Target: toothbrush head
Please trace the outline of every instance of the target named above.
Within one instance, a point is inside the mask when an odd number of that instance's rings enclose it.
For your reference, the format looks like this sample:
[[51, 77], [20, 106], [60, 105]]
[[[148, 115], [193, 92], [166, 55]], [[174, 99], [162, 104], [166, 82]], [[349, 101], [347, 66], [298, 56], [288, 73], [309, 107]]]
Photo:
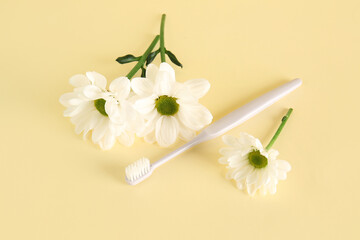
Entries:
[[135, 185], [139, 183], [151, 175], [152, 171], [152, 170], [149, 159], [148, 159], [144, 157], [126, 167], [125, 172], [126, 176], [125, 179], [127, 183], [131, 185]]

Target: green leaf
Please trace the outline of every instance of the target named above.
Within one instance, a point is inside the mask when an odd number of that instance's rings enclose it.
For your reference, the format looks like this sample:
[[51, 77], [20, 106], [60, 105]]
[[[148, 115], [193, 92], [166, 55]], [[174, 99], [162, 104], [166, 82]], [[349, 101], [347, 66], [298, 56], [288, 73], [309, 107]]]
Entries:
[[136, 61], [139, 61], [141, 57], [136, 57], [130, 54], [120, 57], [117, 58], [116, 61], [121, 64], [124, 64]]
[[166, 50], [166, 52], [165, 52], [171, 61], [176, 65], [182, 68], [183, 68], [183, 66], [176, 57], [171, 51]]
[[160, 51], [160, 49], [157, 50], [149, 54], [146, 60], [146, 66], [150, 64], [155, 58]]
[[141, 77], [146, 77], [146, 69], [143, 67], [141, 67]]

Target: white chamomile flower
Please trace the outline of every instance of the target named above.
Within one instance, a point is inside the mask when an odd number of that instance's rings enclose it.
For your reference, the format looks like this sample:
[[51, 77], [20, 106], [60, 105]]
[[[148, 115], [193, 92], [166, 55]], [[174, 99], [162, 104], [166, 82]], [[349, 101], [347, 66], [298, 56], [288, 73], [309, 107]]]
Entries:
[[293, 110], [291, 107], [283, 119], [278, 129], [268, 145], [264, 148], [259, 139], [256, 138], [246, 133], [241, 133], [239, 138], [228, 135], [223, 136], [223, 140], [229, 147], [220, 149], [220, 154], [224, 155], [219, 159], [219, 163], [226, 164], [229, 170], [226, 176], [229, 179], [233, 179], [237, 182], [237, 187], [242, 190], [245, 188], [250, 195], [254, 195], [258, 189], [264, 196], [266, 193], [275, 194], [277, 185], [279, 180], [284, 180], [287, 178], [287, 174], [291, 169], [290, 164], [286, 161], [277, 159], [279, 152], [271, 148], [281, 132]]
[[87, 72], [86, 75], [79, 74], [70, 78], [70, 84], [75, 87], [73, 92], [64, 94], [60, 98], [60, 102], [67, 108], [64, 112], [64, 117], [71, 117], [71, 121], [75, 124], [76, 128], [75, 130], [78, 135], [83, 131], [84, 139], [90, 130], [92, 130], [92, 140], [95, 144], [99, 144], [102, 149], [106, 150], [111, 148], [117, 139], [124, 145], [129, 146], [133, 144], [134, 140], [134, 131], [137, 129], [141, 130], [143, 125], [142, 119], [127, 99], [130, 92], [130, 82], [128, 78], [124, 77], [120, 77], [112, 81], [109, 87], [110, 91], [105, 90], [107, 82], [104, 76], [96, 72]]
[[212, 115], [209, 110], [198, 102], [198, 99], [204, 96], [210, 88], [209, 82], [204, 79], [196, 79], [187, 81], [183, 83], [176, 82], [174, 69], [168, 64], [164, 62], [158, 67], [153, 64], [148, 65], [146, 72], [146, 78], [134, 78], [131, 82], [131, 86], [136, 95], [135, 107], [144, 117], [147, 121], [144, 130], [139, 136], [144, 136], [146, 141], [152, 143], [156, 141], [161, 146], [168, 146], [174, 143], [178, 137], [183, 140], [187, 141], [194, 137], [197, 131], [212, 122]]
[[223, 136], [223, 140], [225, 144], [229, 145], [229, 147], [220, 149], [220, 153], [224, 156], [219, 159], [219, 163], [227, 164], [228, 172], [226, 176], [229, 179], [233, 179], [237, 182], [237, 187], [242, 190], [246, 188], [248, 193], [253, 196], [258, 189], [263, 194], [269, 193], [273, 195], [276, 191], [276, 186], [279, 180], [285, 180], [287, 176], [287, 172], [290, 171], [291, 167], [287, 161], [281, 160], [277, 160], [278, 151], [271, 149], [268, 151], [264, 149], [260, 141], [249, 134], [241, 133], [239, 138], [228, 135]]

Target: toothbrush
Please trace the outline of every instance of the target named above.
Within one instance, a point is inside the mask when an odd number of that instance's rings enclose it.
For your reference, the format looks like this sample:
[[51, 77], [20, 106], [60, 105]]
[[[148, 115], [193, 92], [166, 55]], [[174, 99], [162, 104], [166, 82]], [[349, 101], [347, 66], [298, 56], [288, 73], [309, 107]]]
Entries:
[[155, 162], [151, 164], [148, 158], [142, 158], [131, 164], [125, 169], [126, 176], [125, 179], [128, 184], [135, 185], [141, 182], [150, 176], [154, 170], [171, 159], [190, 148], [205, 141], [215, 138], [221, 135], [244, 122], [254, 116], [297, 88], [302, 84], [302, 80], [298, 78], [280, 86], [237, 109], [210, 125], [194, 138], [187, 143]]

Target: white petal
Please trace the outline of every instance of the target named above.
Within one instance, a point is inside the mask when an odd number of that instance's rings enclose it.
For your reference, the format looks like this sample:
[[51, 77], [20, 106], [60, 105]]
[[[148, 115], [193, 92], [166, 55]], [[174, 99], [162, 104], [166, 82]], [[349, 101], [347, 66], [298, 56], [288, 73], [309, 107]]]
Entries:
[[147, 78], [133, 78], [131, 81], [131, 87], [136, 94], [139, 95], [151, 95], [153, 91], [154, 87], [154, 82], [151, 80]]
[[92, 133], [92, 139], [94, 143], [98, 143], [105, 134], [108, 128], [108, 119], [104, 117], [102, 117], [102, 118], [95, 127]]
[[219, 158], [218, 162], [222, 164], [228, 164], [228, 157], [223, 157]]
[[111, 83], [109, 87], [110, 91], [111, 91], [114, 93], [115, 93], [117, 99], [120, 100], [126, 99], [129, 95], [130, 91], [130, 80], [126, 77], [121, 77], [114, 79]]
[[233, 155], [242, 153], [237, 149], [231, 148], [221, 148], [219, 151], [219, 153], [225, 156], [230, 157]]
[[248, 185], [253, 184], [258, 180], [258, 170], [254, 169], [256, 170], [252, 171], [252, 173], [247, 176], [246, 181], [246, 182]]
[[121, 103], [121, 107], [120, 114], [123, 115], [126, 122], [126, 127], [129, 131], [138, 133], [143, 131], [144, 127], [145, 127], [144, 120], [144, 119], [135, 109], [128, 101], [122, 101]]
[[278, 173], [277, 178], [280, 180], [286, 180], [287, 176], [287, 173], [286, 172], [282, 170], [278, 170]]
[[134, 106], [137, 111], [144, 115], [148, 114], [151, 112], [155, 109], [155, 99], [158, 97], [155, 95], [151, 95], [151, 96], [143, 98], [140, 99], [135, 102]]
[[163, 62], [162, 64], [161, 62], [159, 69], [159, 73], [160, 71], [164, 71], [168, 73], [169, 73], [171, 80], [171, 81], [175, 82], [175, 72], [173, 68], [167, 63]]
[[117, 102], [114, 98], [108, 98], [105, 103], [105, 110], [109, 117], [109, 118], [113, 120], [114, 119], [118, 118], [120, 114], [119, 111], [119, 106]]
[[172, 95], [173, 91], [173, 86], [174, 88], [175, 83], [171, 78], [169, 73], [164, 71], [159, 71], [156, 77], [155, 89], [154, 87], [154, 89], [156, 94], [160, 96], [163, 95]]
[[276, 192], [276, 181], [273, 179], [272, 179], [269, 184], [268, 189], [270, 194], [275, 194]]
[[234, 136], [230, 135], [224, 135], [222, 138], [223, 142], [228, 145], [235, 148], [241, 147], [241, 145], [238, 138]]
[[194, 80], [189, 80], [184, 83], [185, 86], [187, 87], [191, 94], [197, 98], [200, 98], [204, 96], [208, 91], [210, 87], [210, 83], [205, 79], [192, 79]]
[[247, 190], [249, 195], [254, 196], [255, 192], [256, 194], [257, 187], [256, 189], [256, 184], [250, 184], [252, 185], [247, 185]]
[[263, 150], [263, 147], [259, 139], [256, 138], [249, 134], [243, 132], [241, 133], [240, 134], [239, 141], [241, 146], [245, 149], [252, 147], [253, 147], [261, 151]]
[[288, 161], [282, 160], [277, 160], [278, 168], [286, 172], [290, 171], [291, 170], [291, 166], [290, 163], [286, 162]]
[[144, 130], [140, 133], [138, 134], [140, 137], [145, 136], [152, 132], [154, 132], [156, 124], [156, 123], [160, 117], [160, 114], [157, 113], [157, 110], [154, 110], [153, 112], [149, 114], [151, 116], [145, 124]]
[[206, 109], [203, 105], [196, 103], [198, 104], [184, 104], [180, 105], [179, 111], [178, 114], [180, 121], [186, 126], [191, 129], [196, 131], [199, 130], [210, 123], [211, 123], [212, 119], [213, 119], [212, 115], [207, 108]]
[[120, 134], [118, 138], [117, 138], [120, 143], [126, 146], [130, 147], [134, 142], [135, 137], [134, 134], [126, 132], [125, 130], [122, 134]]
[[248, 165], [244, 167], [239, 169], [239, 170], [234, 173], [233, 178], [237, 181], [241, 180], [245, 178], [254, 170], [252, 166]]
[[188, 128], [180, 122], [179, 123], [179, 138], [184, 141], [188, 141], [192, 139], [196, 136], [196, 132], [193, 130]]
[[274, 149], [270, 149], [268, 152], [268, 155], [270, 159], [276, 159], [278, 157], [279, 153], [278, 151]]
[[179, 126], [176, 118], [172, 116], [161, 116], [156, 123], [155, 132], [156, 139], [160, 146], [166, 147], [174, 143], [175, 142], [178, 135]]
[[80, 98], [78, 93], [74, 92], [69, 92], [71, 93], [66, 93], [61, 96], [59, 100], [61, 104], [65, 106], [65, 107], [76, 106], [84, 102], [84, 100]]
[[155, 82], [156, 76], [159, 70], [157, 66], [154, 64], [149, 64], [146, 69], [146, 78], [151, 80], [151, 81]]
[[94, 100], [99, 99], [103, 97], [102, 90], [96, 86], [92, 85], [87, 85], [89, 86], [84, 87], [83, 92], [84, 96], [91, 100]]
[[83, 74], [79, 74], [72, 76], [69, 80], [70, 84], [74, 86], [75, 87], [83, 87], [90, 84], [90, 80]]
[[115, 137], [111, 132], [112, 131], [107, 131], [103, 138], [99, 143], [100, 147], [104, 150], [108, 150], [112, 148], [115, 143], [116, 138]]
[[107, 81], [105, 77], [99, 73], [92, 71], [94, 72], [86, 72], [86, 75], [89, 80], [96, 86], [104, 90], [105, 90]]
[[242, 181], [238, 181], [237, 184], [236, 183], [238, 189], [243, 190], [245, 186], [244, 182]]
[[247, 158], [240, 155], [235, 155], [228, 158], [229, 167], [234, 168], [240, 168], [248, 164], [249, 162]]
[[151, 132], [144, 137], [144, 140], [149, 143], [154, 143], [156, 140], [155, 135], [155, 131], [153, 131]]

